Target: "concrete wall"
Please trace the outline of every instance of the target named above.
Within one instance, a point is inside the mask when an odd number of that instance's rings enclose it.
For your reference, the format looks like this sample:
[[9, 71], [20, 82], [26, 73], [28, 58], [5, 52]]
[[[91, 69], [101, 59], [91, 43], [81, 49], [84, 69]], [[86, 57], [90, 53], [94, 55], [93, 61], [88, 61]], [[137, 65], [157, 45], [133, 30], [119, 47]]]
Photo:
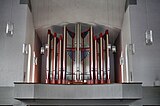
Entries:
[[[24, 69], [26, 68], [24, 62], [25, 60], [26, 62], [24, 54], [22, 52], [22, 47], [23, 43], [27, 43], [25, 44], [31, 43], [33, 46], [34, 40], [34, 29], [32, 19], [32, 15], [26, 4], [19, 4], [20, 2], [20, 0], [0, 0], [0, 86], [13, 86], [14, 84], [13, 82], [19, 81], [23, 81], [24, 77]], [[14, 23], [14, 35], [10, 37], [11, 36], [6, 36], [5, 31], [6, 25], [8, 21], [12, 21], [10, 22]]]
[[[124, 16], [121, 30], [121, 34], [122, 38], [121, 36], [122, 42], [122, 58], [124, 58], [124, 63], [122, 71], [123, 82], [125, 82], [129, 81], [129, 77], [128, 79], [127, 76], [130, 77], [130, 71], [131, 73], [132, 71], [132, 56], [128, 49], [129, 49], [129, 44], [131, 44], [131, 35], [130, 20], [130, 8], [127, 8], [126, 13], [125, 11]], [[126, 65], [128, 64], [129, 66]], [[127, 72], [128, 70], [129, 72]]]
[[159, 106], [160, 104], [159, 97], [160, 99], [160, 87], [142, 87], [142, 92], [143, 96], [142, 100], [139, 100], [135, 102], [133, 102], [131, 106], [140, 106], [138, 105], [143, 106], [141, 105], [146, 106]]
[[[41, 27], [48, 26], [57, 25], [63, 22], [67, 22], [72, 23], [78, 22], [91, 23], [91, 22], [96, 23], [103, 25], [107, 25], [119, 28], [121, 27], [121, 20], [123, 19], [123, 15], [124, 10], [123, 8], [125, 4], [125, 0], [102, 0], [96, 1], [98, 0], [92, 0], [92, 2], [89, 0], [82, 1], [80, 0], [66, 0], [68, 1], [60, 0], [44, 0], [46, 1], [40, 0], [31, 0], [31, 3], [33, 7], [34, 20], [36, 29]], [[118, 8], [118, 12], [117, 10]]]
[[[159, 37], [160, 31], [160, 1], [158, 0], [137, 0], [137, 5], [131, 5], [129, 6], [130, 12], [131, 38], [133, 44], [134, 42], [135, 46], [136, 52], [133, 56], [133, 80], [136, 81], [142, 81], [144, 86], [153, 86], [155, 80], [160, 80], [160, 57], [159, 59], [160, 51], [160, 35]], [[145, 43], [145, 31], [150, 28], [153, 32], [153, 38], [154, 40], [153, 45], [147, 46]], [[148, 28], [147, 27], [148, 24]]]
[[[13, 86], [13, 82], [16, 81], [23, 81], [23, 69], [24, 57], [22, 53], [22, 45], [25, 41], [26, 29], [26, 23], [27, 9], [27, 5], [21, 5], [19, 4], [19, 0], [0, 0], [0, 86]], [[5, 31], [5, 30], [7, 22], [11, 20], [14, 24], [14, 34], [12, 37], [6, 36]], [[11, 17], [11, 10], [12, 12], [12, 20]], [[12, 5], [13, 3], [13, 7]]]
[[39, 30], [40, 31], [39, 35], [41, 40], [43, 41], [44, 39], [46, 42], [46, 35], [47, 31], [42, 30], [53, 25], [61, 25], [66, 22], [69, 23], [74, 23], [78, 22], [89, 23], [94, 24], [95, 23], [109, 27], [116, 28], [121, 28], [124, 10], [125, 0], [97, 0], [72, 0], [44, 0], [31, 0], [31, 3], [33, 7], [32, 9], [34, 18], [34, 22], [35, 28]]
[[[27, 6], [27, 10], [26, 13], [27, 11], [27, 16], [25, 21], [26, 23], [25, 39], [25, 44], [29, 45], [30, 43], [31, 47], [31, 52], [32, 50], [31, 54], [30, 67], [30, 72], [31, 70], [30, 75], [30, 81], [34, 81], [34, 79], [32, 79], [32, 75], [34, 70], [33, 67], [34, 69], [33, 64], [33, 53], [35, 50], [35, 45], [34, 47], [35, 39], [35, 32], [33, 22], [32, 14]], [[26, 55], [24, 55], [24, 64], [25, 78], [25, 80], [28, 73], [27, 72], [27, 68], [28, 62], [27, 64], [28, 58], [28, 54]]]

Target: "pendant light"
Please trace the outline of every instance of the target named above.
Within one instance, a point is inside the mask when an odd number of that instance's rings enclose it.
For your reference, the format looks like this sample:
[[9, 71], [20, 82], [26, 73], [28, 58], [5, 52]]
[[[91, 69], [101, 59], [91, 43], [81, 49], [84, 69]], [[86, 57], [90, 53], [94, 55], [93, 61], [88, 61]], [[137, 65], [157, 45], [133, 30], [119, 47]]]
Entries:
[[6, 31], [5, 32], [7, 36], [13, 36], [14, 32], [14, 25], [12, 21], [12, 16], [13, 4], [13, 0], [11, 2], [11, 8], [10, 12], [11, 10], [10, 14], [10, 18], [6, 25]]
[[149, 29], [149, 25], [148, 12], [147, 0], [146, 1], [145, 5], [146, 13], [146, 17], [147, 29], [145, 33], [145, 41], [146, 45], [152, 45], [153, 41], [153, 33], [151, 29]]

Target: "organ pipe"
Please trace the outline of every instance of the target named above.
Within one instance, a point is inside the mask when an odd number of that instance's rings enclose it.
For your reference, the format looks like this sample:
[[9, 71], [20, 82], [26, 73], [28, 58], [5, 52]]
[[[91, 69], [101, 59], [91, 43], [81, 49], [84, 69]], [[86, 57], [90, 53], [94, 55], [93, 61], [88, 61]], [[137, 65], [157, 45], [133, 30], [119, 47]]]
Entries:
[[48, 30], [48, 34], [47, 41], [48, 42], [47, 45], [46, 49], [48, 50], [46, 50], [47, 52], [46, 56], [47, 54], [46, 59], [46, 81], [44, 82], [49, 83], [50, 83], [49, 77], [50, 71], [50, 52], [51, 40], [50, 41], [51, 37], [51, 32], [52, 31]]
[[79, 23], [77, 24], [76, 25], [76, 81], [79, 81], [80, 79], [80, 35], [81, 31], [79, 30], [81, 30], [80, 26], [81, 28], [80, 23]]
[[63, 72], [62, 75], [63, 75], [62, 79], [62, 83], [65, 84], [66, 78], [66, 69], [65, 65], [66, 67], [65, 61], [66, 63], [66, 50], [65, 52], [66, 48], [66, 25], [64, 25], [63, 30], [63, 58], [62, 56], [63, 60], [63, 63], [62, 68], [63, 66], [62, 71]]
[[61, 84], [62, 77], [61, 73], [62, 75], [62, 36], [60, 36], [58, 46], [58, 84]]
[[109, 34], [108, 36], [108, 29], [106, 32], [106, 69], [107, 73], [106, 71], [106, 77], [107, 83], [110, 83], [110, 67], [109, 54], [109, 47], [108, 49], [109, 42], [108, 38]]
[[92, 85], [93, 83], [93, 75], [94, 77], [93, 72], [93, 28], [94, 27], [90, 26], [90, 56], [91, 60], [90, 61], [91, 67], [90, 71], [91, 69], [90, 74], [90, 75], [91, 79], [90, 77], [91, 83]]
[[56, 33], [54, 33], [52, 41], [52, 45], [53, 47], [51, 51], [51, 56], [52, 60], [51, 58], [52, 70], [52, 74], [51, 83], [55, 84], [56, 82], [55, 81], [56, 77], [55, 79], [56, 75], [56, 35], [57, 37]]
[[97, 62], [98, 64], [98, 59], [97, 46], [97, 39], [95, 35], [94, 37], [94, 52], [95, 64], [94, 63], [95, 67], [94, 65], [95, 69], [95, 84], [98, 84], [98, 66]]
[[103, 71], [104, 67], [104, 63], [103, 65], [104, 60], [102, 59], [104, 59], [103, 50], [103, 36], [101, 32], [100, 34], [100, 67], [101, 79], [101, 83], [104, 83], [104, 69]]

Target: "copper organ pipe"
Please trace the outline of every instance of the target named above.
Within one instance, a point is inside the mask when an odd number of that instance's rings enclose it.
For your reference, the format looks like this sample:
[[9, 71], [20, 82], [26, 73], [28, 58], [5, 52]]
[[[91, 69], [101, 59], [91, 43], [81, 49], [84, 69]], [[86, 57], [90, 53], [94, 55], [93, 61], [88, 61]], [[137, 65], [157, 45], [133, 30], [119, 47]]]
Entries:
[[106, 36], [106, 81], [109, 85], [110, 81], [110, 67], [109, 54], [109, 50], [108, 46], [109, 42], [108, 38], [109, 34], [108, 33], [108, 29], [105, 34]]
[[51, 54], [52, 61], [51, 59], [52, 69], [52, 74], [51, 83], [55, 84], [56, 82], [55, 83], [56, 77], [55, 79], [56, 73], [56, 37], [57, 37], [56, 33], [54, 33], [52, 41], [52, 45]]
[[[97, 42], [96, 42], [97, 44], [97, 64], [98, 76], [98, 81], [100, 81], [101, 77], [100, 70], [100, 52], [99, 45], [101, 45]], [[97, 37], [97, 41], [99, 40]], [[99, 83], [100, 82], [98, 82], [98, 83]]]
[[95, 61], [94, 59], [95, 63], [95, 67], [94, 65], [95, 69], [95, 84], [98, 84], [98, 66], [97, 61], [98, 63], [97, 58], [98, 60], [97, 55], [97, 39], [95, 35], [94, 37], [94, 55]]
[[59, 39], [58, 50], [58, 84], [61, 84], [61, 78], [62, 80], [61, 76], [62, 72], [61, 74], [62, 68], [62, 49], [61, 51], [62, 47], [62, 37], [61, 35]]
[[101, 32], [100, 35], [100, 67], [101, 79], [101, 83], [104, 83], [104, 70], [103, 65], [104, 67], [103, 61], [104, 63], [103, 59], [104, 55], [103, 57], [103, 36]]

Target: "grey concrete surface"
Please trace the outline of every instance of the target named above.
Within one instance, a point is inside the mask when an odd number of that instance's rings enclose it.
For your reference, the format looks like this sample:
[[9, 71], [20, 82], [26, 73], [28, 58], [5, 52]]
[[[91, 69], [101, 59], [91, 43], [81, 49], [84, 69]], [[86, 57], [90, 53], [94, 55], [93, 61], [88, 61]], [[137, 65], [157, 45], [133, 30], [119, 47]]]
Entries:
[[63, 85], [45, 84], [31, 84], [15, 83], [15, 93], [14, 97], [17, 99], [136, 99], [134, 100], [143, 98], [142, 97], [142, 88], [141, 83], [131, 84], [108, 84], [90, 85]]
[[[24, 57], [22, 53], [22, 44], [23, 44], [25, 40], [26, 18], [27, 6], [23, 5], [19, 5], [19, 0], [14, 0], [14, 2], [11, 1], [13, 0], [0, 0], [0, 86], [13, 86], [13, 81], [23, 81], [23, 69]], [[12, 21], [14, 24], [14, 32], [13, 36], [9, 37], [10, 36], [6, 36], [5, 31], [6, 25], [8, 21]], [[11, 14], [12, 11], [12, 16]]]
[[[159, 56], [160, 52], [160, 46], [159, 48], [160, 42], [160, 35], [159, 37], [160, 31], [160, 19], [160, 1], [158, 0], [137, 0], [137, 5], [130, 5], [129, 8], [130, 12], [131, 38], [133, 44], [134, 42], [135, 46], [135, 53], [133, 56], [132, 67], [133, 65], [133, 80], [136, 81], [142, 81], [144, 86], [154, 86], [154, 81], [156, 80], [160, 80], [160, 64], [159, 66], [160, 60]], [[145, 33], [147, 29], [152, 30], [153, 32], [153, 45], [147, 46], [145, 43]]]
[[[160, 87], [151, 87], [145, 86], [147, 87], [142, 87], [142, 99], [135, 100], [133, 99], [128, 100], [126, 99], [90, 99], [69, 99], [71, 100], [67, 99], [43, 99], [45, 98], [37, 99], [30, 99], [24, 98], [20, 101], [13, 98], [17, 98], [18, 97], [13, 95], [21, 95], [21, 97], [25, 93], [28, 92], [28, 97], [33, 98], [33, 94], [30, 94], [34, 92], [32, 87], [30, 85], [26, 88], [28, 89], [27, 91], [23, 91], [23, 90], [27, 89], [22, 85], [23, 87], [17, 89], [16, 87], [0, 87], [0, 105], [8, 105], [21, 106], [25, 106], [26, 104], [35, 105], [107, 105], [105, 106], [110, 105], [116, 106], [121, 105], [137, 106], [148, 105], [160, 105]], [[128, 88], [123, 88], [128, 95], [131, 93], [128, 92], [130, 92]], [[132, 94], [133, 96], [136, 95], [141, 95], [139, 94], [141, 93], [137, 94], [139, 92], [135, 91], [135, 94]], [[14, 89], [20, 90], [18, 92], [18, 93], [15, 93]], [[47, 94], [50, 92], [46, 92], [47, 95], [54, 96], [51, 94]], [[25, 92], [22, 94], [20, 94], [21, 91]], [[21, 90], [19, 89], [24, 88]], [[34, 95], [38, 96], [37, 94]], [[78, 84], [77, 87], [79, 86]], [[49, 88], [51, 87], [50, 85]], [[30, 89], [27, 88], [29, 87]]]

